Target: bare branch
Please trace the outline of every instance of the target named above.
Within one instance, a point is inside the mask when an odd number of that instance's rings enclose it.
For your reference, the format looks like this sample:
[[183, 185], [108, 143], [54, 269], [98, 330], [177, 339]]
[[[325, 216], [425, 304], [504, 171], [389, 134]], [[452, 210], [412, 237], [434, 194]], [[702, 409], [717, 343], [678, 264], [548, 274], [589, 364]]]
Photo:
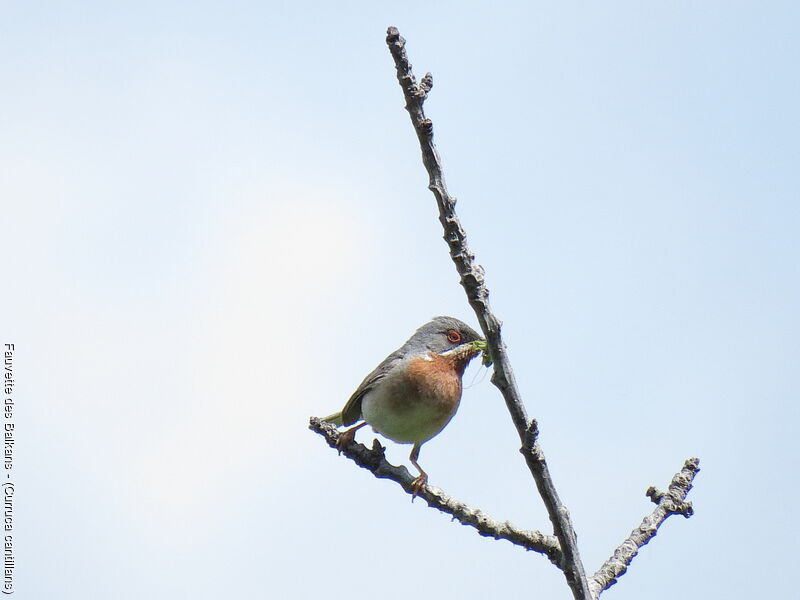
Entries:
[[455, 212], [455, 198], [449, 195], [446, 187], [440, 158], [433, 141], [433, 123], [424, 115], [423, 104], [433, 84], [431, 73], [426, 74], [421, 83], [417, 84], [405, 50], [405, 41], [394, 26], [387, 31], [387, 44], [396, 66], [397, 78], [406, 99], [406, 107], [419, 140], [424, 165], [429, 175], [429, 188], [435, 196], [439, 210], [439, 218], [444, 230], [444, 237], [470, 304], [476, 315], [489, 346], [494, 363], [493, 383], [500, 389], [522, 443], [521, 450], [543, 499], [563, 552], [562, 568], [575, 598], [579, 600], [590, 600], [591, 596], [588, 581], [579, 554], [574, 530], [568, 512], [561, 502], [554, 488], [543, 453], [534, 436], [528, 435], [530, 425], [510, 364], [500, 330], [501, 324], [491, 311], [488, 298], [489, 291], [485, 284], [483, 268], [476, 264], [466, 240], [466, 234]]
[[692, 504], [684, 500], [692, 487], [693, 479], [699, 470], [699, 458], [691, 458], [686, 460], [681, 470], [672, 479], [666, 492], [662, 492], [651, 486], [646, 493], [657, 506], [651, 514], [645, 517], [640, 525], [631, 532], [630, 536], [619, 545], [611, 556], [591, 578], [590, 585], [595, 598], [618, 581], [618, 577], [625, 573], [632, 560], [641, 548], [655, 536], [659, 528], [669, 516], [680, 514], [687, 518], [693, 514]]
[[[554, 536], [549, 536], [537, 531], [519, 529], [508, 521], [500, 522], [493, 519], [483, 511], [469, 506], [452, 498], [441, 490], [432, 486], [424, 486], [418, 496], [427, 502], [429, 506], [449, 515], [461, 523], [475, 528], [481, 536], [497, 539], [504, 539], [523, 548], [546, 555], [554, 564], [559, 565], [561, 561], [561, 553], [558, 541]], [[412, 494], [411, 484], [414, 478], [405, 467], [392, 465], [385, 458], [384, 449], [376, 438], [371, 449], [354, 441], [341, 448], [341, 452], [360, 466], [368, 470], [377, 478], [389, 479], [399, 484], [407, 493]], [[332, 448], [339, 449], [337, 443], [341, 435], [335, 425], [312, 416], [310, 420], [309, 428], [323, 436]]]

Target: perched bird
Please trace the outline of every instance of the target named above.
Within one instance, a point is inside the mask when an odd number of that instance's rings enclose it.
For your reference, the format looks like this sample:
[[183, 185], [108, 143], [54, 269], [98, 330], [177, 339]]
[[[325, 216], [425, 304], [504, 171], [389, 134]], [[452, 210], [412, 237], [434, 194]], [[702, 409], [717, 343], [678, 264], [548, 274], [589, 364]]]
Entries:
[[486, 347], [480, 335], [460, 320], [445, 316], [440, 316], [421, 326], [399, 349], [392, 353], [367, 376], [350, 398], [341, 412], [328, 416], [324, 420], [349, 427], [361, 420], [365, 421], [343, 432], [339, 440], [339, 448], [351, 443], [358, 429], [368, 424], [378, 433], [396, 442], [414, 445], [409, 458], [420, 474], [412, 484], [413, 496], [417, 495], [427, 483], [427, 475], [417, 462], [422, 444], [435, 436], [447, 425], [458, 409], [462, 392], [462, 377], [467, 364]]

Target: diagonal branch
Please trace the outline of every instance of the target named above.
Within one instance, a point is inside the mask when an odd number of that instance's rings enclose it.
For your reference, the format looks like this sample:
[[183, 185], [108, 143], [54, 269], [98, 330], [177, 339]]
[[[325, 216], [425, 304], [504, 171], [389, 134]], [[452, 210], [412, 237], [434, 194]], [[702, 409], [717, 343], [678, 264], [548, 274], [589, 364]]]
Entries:
[[439, 218], [444, 230], [444, 237], [468, 298], [487, 340], [494, 364], [493, 382], [501, 391], [523, 446], [521, 450], [543, 499], [563, 552], [562, 568], [576, 600], [590, 600], [591, 594], [587, 578], [579, 555], [575, 533], [567, 510], [558, 497], [534, 429], [536, 423], [530, 423], [520, 395], [501, 335], [501, 323], [491, 311], [482, 267], [476, 264], [466, 240], [466, 234], [455, 212], [455, 198], [449, 195], [446, 187], [440, 158], [433, 141], [433, 124], [424, 114], [423, 104], [433, 84], [430, 72], [417, 83], [405, 50], [405, 41], [394, 26], [387, 30], [387, 44], [396, 66], [397, 78], [406, 99], [406, 107], [419, 140], [424, 165], [429, 175], [429, 188], [434, 194], [439, 210]]
[[[480, 535], [497, 539], [504, 539], [523, 548], [546, 555], [554, 564], [559, 565], [562, 559], [558, 540], [553, 536], [549, 536], [537, 531], [519, 529], [508, 521], [500, 522], [493, 519], [483, 511], [469, 506], [452, 498], [441, 490], [431, 486], [425, 486], [418, 494], [429, 506], [449, 515], [461, 523], [475, 528]], [[405, 467], [397, 467], [386, 461], [383, 447], [375, 440], [371, 449], [359, 443], [353, 441], [341, 448], [341, 452], [360, 466], [372, 472], [375, 477], [389, 479], [396, 482], [408, 493], [412, 493], [411, 484], [414, 478]], [[339, 449], [337, 443], [341, 435], [334, 424], [312, 417], [309, 426], [311, 430], [323, 436], [332, 448]]]
[[630, 536], [619, 545], [611, 556], [590, 579], [590, 585], [595, 598], [618, 581], [618, 577], [624, 574], [641, 547], [648, 543], [656, 534], [659, 528], [669, 516], [680, 514], [687, 518], [693, 514], [692, 504], [684, 500], [692, 487], [693, 479], [699, 470], [699, 459], [691, 458], [686, 460], [682, 469], [672, 479], [666, 492], [662, 492], [651, 486], [646, 493], [657, 506], [651, 514], [645, 517], [640, 525], [631, 532]]

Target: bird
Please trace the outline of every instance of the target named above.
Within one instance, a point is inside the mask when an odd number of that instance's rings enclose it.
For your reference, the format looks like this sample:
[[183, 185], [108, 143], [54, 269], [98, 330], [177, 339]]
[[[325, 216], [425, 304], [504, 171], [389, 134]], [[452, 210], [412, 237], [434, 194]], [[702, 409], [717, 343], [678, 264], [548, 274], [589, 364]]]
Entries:
[[339, 426], [354, 426], [341, 433], [337, 446], [340, 450], [355, 439], [355, 432], [368, 423], [376, 433], [401, 444], [413, 444], [409, 459], [420, 474], [411, 483], [412, 501], [427, 484], [428, 476], [418, 462], [421, 446], [442, 431], [456, 413], [462, 396], [462, 377], [467, 364], [486, 347], [485, 341], [476, 331], [460, 320], [447, 316], [438, 316], [423, 325], [399, 348], [387, 356], [373, 371], [369, 373], [351, 396], [341, 411], [323, 418]]

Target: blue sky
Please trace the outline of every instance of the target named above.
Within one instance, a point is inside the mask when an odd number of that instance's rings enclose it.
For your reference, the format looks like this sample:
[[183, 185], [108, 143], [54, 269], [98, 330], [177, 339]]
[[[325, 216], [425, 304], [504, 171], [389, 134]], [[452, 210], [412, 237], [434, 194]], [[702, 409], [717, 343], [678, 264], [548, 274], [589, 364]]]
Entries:
[[[399, 26], [418, 76], [432, 70], [435, 88], [426, 107], [463, 224], [487, 279], [529, 413], [539, 419], [543, 445], [562, 499], [572, 512], [587, 570], [592, 573], [651, 508], [643, 492], [652, 484], [663, 487], [688, 456], [701, 457], [692, 520], [671, 519], [606, 598], [685, 597], [784, 597], [794, 554], [798, 414], [800, 154], [797, 6], [793, 3], [530, 3], [412, 2], [396, 7], [373, 3], [3, 3], [0, 24], [0, 175], [4, 292], [0, 298], [0, 334], [17, 345], [16, 592], [20, 598], [309, 598], [338, 589], [356, 598], [511, 596], [523, 586], [539, 598], [570, 598], [562, 576], [544, 558], [477, 536], [340, 458], [305, 428], [308, 417], [338, 410], [366, 373], [428, 318], [447, 313], [475, 324], [446, 249], [384, 37], [387, 25]], [[478, 366], [471, 366], [459, 415], [420, 455], [434, 486], [521, 527], [547, 529], [547, 517], [526, 470], [502, 399]], [[409, 448], [386, 442], [390, 459], [406, 465]]]

